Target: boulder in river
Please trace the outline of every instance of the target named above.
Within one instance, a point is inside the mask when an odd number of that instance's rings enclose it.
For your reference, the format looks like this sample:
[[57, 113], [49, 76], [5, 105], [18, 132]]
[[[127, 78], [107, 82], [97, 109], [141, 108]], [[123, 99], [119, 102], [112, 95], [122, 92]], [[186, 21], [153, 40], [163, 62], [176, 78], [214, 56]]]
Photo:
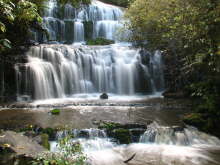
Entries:
[[109, 121], [100, 121], [98, 124], [96, 121], [96, 125], [97, 123], [99, 129], [104, 129], [109, 137], [113, 138], [121, 144], [128, 144], [132, 142], [138, 142], [141, 135], [146, 131], [147, 128], [148, 127], [146, 126], [153, 122], [151, 121], [147, 121], [146, 124], [136, 123], [124, 123]]
[[104, 94], [100, 95], [100, 99], [108, 99], [108, 94], [106, 93], [102, 93]]

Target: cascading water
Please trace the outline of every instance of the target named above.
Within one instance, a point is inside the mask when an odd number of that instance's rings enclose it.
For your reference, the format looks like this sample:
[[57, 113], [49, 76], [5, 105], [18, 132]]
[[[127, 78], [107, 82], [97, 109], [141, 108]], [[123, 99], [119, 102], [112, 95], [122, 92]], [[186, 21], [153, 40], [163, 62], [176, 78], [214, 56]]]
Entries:
[[[73, 8], [69, 3], [64, 6], [63, 10], [56, 0], [50, 0], [48, 9], [45, 11], [44, 24], [51, 37], [50, 39], [56, 41], [61, 44], [51, 45], [46, 44], [33, 47], [25, 54], [28, 56], [28, 63], [16, 65], [17, 76], [18, 98], [19, 99], [29, 96], [29, 98], [37, 100], [42, 99], [70, 97], [75, 94], [86, 93], [101, 93], [106, 92], [121, 95], [133, 95], [136, 93], [144, 93], [151, 94], [163, 90], [163, 79], [161, 55], [158, 51], [154, 55], [144, 51], [120, 44], [105, 46], [76, 46], [75, 43], [84, 43], [86, 39], [100, 37], [117, 41], [116, 34], [118, 28], [122, 26], [121, 19], [123, 12], [119, 7], [110, 5], [94, 0], [90, 6], [81, 6], [79, 9]], [[44, 36], [40, 39], [40, 33], [35, 33], [35, 40], [46, 40]], [[64, 45], [60, 43], [74, 43], [74, 45]]]
[[[86, 36], [87, 39], [92, 38], [102, 37], [113, 40], [117, 40], [116, 35], [118, 28], [122, 27], [120, 20], [123, 14], [122, 10], [118, 7], [110, 5], [105, 4], [96, 0], [92, 0], [92, 4], [88, 6], [82, 6], [78, 9], [73, 7], [69, 4], [65, 4], [63, 8], [56, 0], [51, 0], [45, 5], [49, 6], [44, 15], [44, 27], [49, 32], [50, 40], [55, 41], [62, 43], [66, 43], [71, 44], [73, 43], [84, 42]], [[36, 33], [34, 35], [34, 40], [39, 41], [46, 41], [46, 36]]]
[[[82, 46], [52, 45], [42, 45], [40, 46], [32, 47], [28, 53], [27, 51], [28, 63], [23, 66], [20, 66], [20, 70], [25, 70], [25, 73], [21, 74], [21, 78], [17, 80], [19, 85], [19, 96], [24, 95], [28, 95], [35, 99], [61, 98], [64, 97], [79, 93], [99, 93], [103, 92], [112, 93], [123, 95], [124, 94], [133, 95], [136, 93], [150, 93], [161, 90], [162, 74], [153, 74], [161, 72], [161, 60], [157, 57], [161, 55], [157, 52], [153, 55], [148, 54], [149, 61], [148, 64], [143, 65], [143, 58], [140, 50], [127, 47], [114, 45], [112, 46], [97, 46], [91, 47]], [[147, 84], [142, 88], [139, 83], [139, 82]], [[156, 82], [159, 86], [155, 87]]]
[[[134, 158], [128, 163], [134, 165], [178, 165], [210, 165], [219, 164], [217, 161], [209, 157], [212, 152], [213, 147], [219, 150], [220, 140], [214, 137], [210, 136], [195, 129], [190, 127], [186, 128], [176, 127], [167, 127], [161, 126], [156, 123], [151, 123], [153, 124], [149, 125], [146, 131], [140, 138], [140, 142], [127, 145], [117, 145], [114, 140], [107, 137], [105, 131], [97, 129], [90, 129], [67, 131], [62, 131], [57, 133], [57, 139], [62, 138], [70, 134], [74, 135], [75, 139], [71, 139], [75, 142], [79, 142], [82, 146], [83, 152], [87, 155], [89, 163], [93, 165], [124, 165], [124, 161], [128, 159], [135, 154]], [[54, 152], [60, 151], [55, 142], [51, 142], [51, 150]]]
[[141, 136], [140, 141], [140, 142], [145, 143], [153, 143], [160, 144], [175, 145], [184, 146], [203, 145], [220, 145], [220, 141], [218, 138], [211, 136], [208, 135], [199, 131], [195, 128], [191, 127], [184, 128], [178, 127], [166, 127], [158, 125], [156, 122], [155, 122], [148, 126], [148, 127], [147, 131]]
[[[106, 92], [121, 95], [133, 95], [137, 93], [145, 93], [150, 94], [163, 90], [163, 83], [162, 62], [160, 52], [156, 51], [154, 55], [145, 51], [133, 48], [127, 45], [117, 44], [105, 46], [64, 45], [60, 43], [84, 43], [88, 32], [88, 24], [92, 25], [90, 31], [92, 38], [100, 37], [117, 40], [115, 36], [118, 28], [122, 26], [120, 20], [123, 14], [122, 10], [118, 7], [102, 3], [94, 0], [91, 5], [82, 7], [78, 9], [73, 8], [70, 4], [65, 4], [63, 12], [56, 0], [51, 0], [49, 3], [49, 8], [45, 11], [44, 24], [50, 35], [53, 39], [61, 44], [51, 45], [44, 44], [32, 47], [26, 54], [28, 58], [28, 63], [16, 65], [17, 76], [18, 98], [20, 101], [23, 97], [37, 100], [41, 99], [60, 98], [70, 97], [75, 94], [86, 93], [101, 93]], [[39, 36], [34, 39], [39, 41]]]

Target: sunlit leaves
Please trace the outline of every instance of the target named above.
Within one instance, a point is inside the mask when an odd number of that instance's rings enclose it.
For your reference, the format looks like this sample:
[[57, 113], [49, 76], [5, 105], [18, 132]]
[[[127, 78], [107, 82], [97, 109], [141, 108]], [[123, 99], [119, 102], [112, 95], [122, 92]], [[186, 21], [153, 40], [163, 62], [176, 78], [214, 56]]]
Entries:
[[32, 21], [36, 19], [38, 22], [42, 22], [42, 19], [38, 13], [37, 7], [36, 4], [30, 2], [28, 1], [22, 0], [18, 2], [16, 10], [17, 19], [19, 20], [23, 20], [27, 22], [28, 22]]
[[[40, 2], [42, 3], [46, 0], [34, 1], [36, 0], [18, 0], [20, 1], [14, 0], [0, 0], [0, 14], [1, 12], [0, 19], [0, 46], [1, 47], [0, 51], [2, 51], [8, 48], [11, 48], [11, 44], [9, 40], [5, 38], [10, 38], [10, 40], [13, 40], [13, 36], [12, 38], [10, 32], [8, 29], [13, 28], [13, 26], [17, 28], [17, 25], [19, 25], [19, 28], [23, 30], [20, 31], [26, 31], [30, 28], [31, 28], [33, 22], [37, 22], [41, 23], [42, 22], [42, 18], [39, 14], [39, 10]], [[28, 35], [28, 32], [23, 32], [27, 34], [20, 34], [23, 35]], [[20, 36], [23, 37], [25, 36]]]
[[0, 52], [6, 49], [7, 48], [11, 48], [11, 42], [9, 40], [5, 39], [0, 39]]
[[6, 33], [6, 28], [4, 24], [1, 22], [0, 23], [0, 31], [4, 33], [5, 31]]

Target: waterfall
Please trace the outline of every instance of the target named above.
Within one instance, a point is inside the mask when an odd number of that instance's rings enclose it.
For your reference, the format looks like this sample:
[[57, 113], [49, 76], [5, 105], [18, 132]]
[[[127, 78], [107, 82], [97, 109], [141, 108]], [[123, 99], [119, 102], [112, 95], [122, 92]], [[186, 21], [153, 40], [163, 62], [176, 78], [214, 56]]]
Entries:
[[[118, 30], [122, 27], [121, 19], [123, 15], [123, 11], [118, 7], [110, 5], [94, 0], [93, 0], [90, 6], [82, 5], [81, 4], [80, 8], [74, 8], [69, 4], [65, 4], [63, 8], [56, 0], [51, 0], [44, 5], [49, 6], [44, 13], [43, 22], [44, 28], [47, 29], [48, 33], [50, 37], [49, 40], [56, 41], [62, 43], [66, 43], [70, 44], [75, 43], [80, 43], [78, 42], [84, 43], [85, 39], [85, 35], [91, 31], [92, 33], [88, 38], [93, 38], [102, 37], [113, 40], [117, 40], [116, 34]], [[35, 33], [33, 36], [36, 41], [46, 41], [46, 35], [42, 38], [40, 32], [39, 34]], [[90, 24], [90, 26], [86, 27], [87, 24]], [[89, 28], [89, 31], [86, 29]]]
[[[27, 53], [28, 59], [28, 63], [24, 64], [23, 66], [17, 67], [17, 75], [18, 96], [27, 95], [35, 99], [42, 99], [57, 98], [70, 97], [75, 94], [84, 93], [101, 93], [105, 92], [109, 93], [113, 93], [121, 95], [133, 95], [136, 93], [151, 93], [160, 90], [160, 87], [155, 87], [154, 84], [158, 78], [152, 74], [148, 73], [148, 69], [158, 73], [162, 68], [158, 68], [158, 66], [162, 65], [157, 62], [158, 55], [148, 54], [149, 62], [145, 66], [143, 63], [143, 58], [141, 52], [141, 50], [130, 47], [117, 45], [103, 46], [78, 46], [64, 45], [58, 44], [60, 45], [41, 45], [32, 47]], [[140, 87], [139, 82], [146, 84], [146, 87]], [[143, 70], [143, 64], [145, 68]]]
[[[38, 46], [33, 46], [26, 54], [28, 61], [26, 64], [16, 64], [17, 86], [17, 94], [19, 101], [23, 98], [30, 98], [34, 100], [38, 100], [54, 98], [62, 98], [71, 97], [76, 94], [103, 93], [103, 92], [120, 95], [151, 94], [163, 90], [163, 71], [161, 56], [160, 52], [150, 53], [143, 50], [131, 47], [131, 43], [126, 45], [119, 42], [117, 32], [122, 25], [123, 10], [116, 6], [110, 5], [94, 0], [89, 6], [82, 5], [78, 8], [71, 7], [71, 4], [65, 4], [62, 8], [56, 0], [51, 0], [47, 2], [48, 7], [44, 13], [44, 25], [50, 36], [50, 40], [56, 41], [56, 44], [42, 44]], [[106, 46], [85, 46], [85, 40], [99, 37], [114, 40], [117, 44]], [[33, 36], [38, 36], [34, 39], [39, 41], [39, 34], [37, 33]], [[43, 39], [47, 39], [44, 35]]]

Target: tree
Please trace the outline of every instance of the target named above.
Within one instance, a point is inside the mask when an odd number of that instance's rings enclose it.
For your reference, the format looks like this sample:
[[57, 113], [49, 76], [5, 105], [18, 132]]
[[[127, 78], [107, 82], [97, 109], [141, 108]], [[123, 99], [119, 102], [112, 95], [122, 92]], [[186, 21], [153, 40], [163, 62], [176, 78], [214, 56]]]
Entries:
[[[33, 22], [37, 22], [41, 23], [42, 19], [38, 12], [39, 12], [37, 5], [27, 0], [22, 0], [18, 1], [14, 0], [0, 0], [0, 12], [2, 13], [0, 16], [0, 51], [6, 50], [4, 49], [12, 47], [10, 46], [12, 40], [12, 45], [20, 44], [20, 43], [25, 41], [23, 40], [20, 42], [18, 41], [20, 36], [23, 39], [28, 37], [28, 31], [31, 26], [32, 26]], [[16, 35], [12, 32], [17, 32], [17, 34]]]
[[[132, 32], [130, 40], [135, 41], [140, 46], [153, 50], [158, 49], [162, 50], [164, 57], [170, 57], [169, 62], [173, 63], [173, 67], [168, 69], [172, 74], [170, 89], [172, 88], [173, 92], [180, 90], [188, 91], [191, 95], [203, 101], [196, 109], [201, 112], [201, 108], [206, 115], [204, 116], [220, 116], [219, 111], [220, 106], [219, 102], [220, 98], [220, 20], [220, 1], [216, 0], [135, 0], [127, 11], [126, 16], [130, 21], [126, 25]], [[220, 123], [218, 119], [216, 121]], [[206, 125], [205, 127], [210, 127]]]

